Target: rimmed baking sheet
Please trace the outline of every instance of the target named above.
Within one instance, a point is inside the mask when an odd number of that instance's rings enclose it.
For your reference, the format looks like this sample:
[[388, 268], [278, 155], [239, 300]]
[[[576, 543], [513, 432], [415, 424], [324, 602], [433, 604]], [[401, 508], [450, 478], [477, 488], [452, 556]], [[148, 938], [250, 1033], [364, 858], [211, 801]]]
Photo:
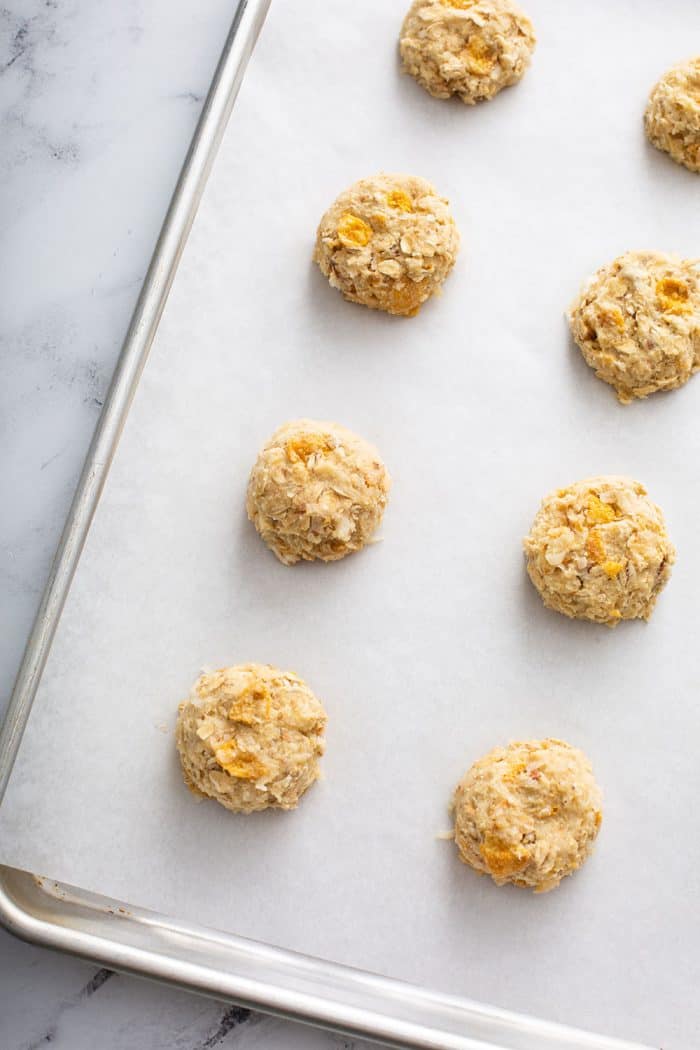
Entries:
[[[496, 1004], [674, 1050], [697, 1045], [699, 835], [695, 827], [697, 704], [693, 629], [700, 567], [694, 525], [698, 513], [696, 408], [700, 385], [622, 409], [568, 343], [562, 311], [590, 270], [627, 248], [650, 246], [696, 256], [700, 221], [697, 179], [645, 145], [639, 121], [650, 84], [700, 36], [700, 13], [694, 4], [594, 3], [581, 10], [530, 0], [540, 42], [532, 68], [519, 87], [474, 110], [433, 100], [398, 72], [394, 47], [402, 5], [358, 0], [353, 6], [313, 2], [273, 5], [193, 230], [69, 598], [0, 817], [2, 861], [185, 919]], [[451, 787], [469, 762], [498, 741], [549, 733], [587, 749], [606, 794], [606, 819], [594, 860], [575, 878], [546, 898], [497, 889], [460, 866], [452, 846], [439, 840]], [[175, 709], [200, 667], [253, 658], [299, 671], [324, 700], [330, 715], [326, 777], [296, 813], [238, 818], [190, 798], [181, 785], [171, 734]], [[665, 510], [679, 562], [650, 626], [624, 624], [614, 632], [561, 620], [541, 607], [524, 575], [519, 543], [543, 493], [582, 475], [624, 471], [641, 479]], [[337, 419], [377, 442], [396, 481], [380, 544], [338, 565], [285, 568], [274, 561], [244, 519], [246, 475], [258, 447], [279, 422], [298, 415]], [[315, 225], [326, 204], [351, 180], [380, 169], [422, 173], [450, 197], [463, 237], [462, 255], [442, 297], [408, 322], [345, 305], [308, 262]]]

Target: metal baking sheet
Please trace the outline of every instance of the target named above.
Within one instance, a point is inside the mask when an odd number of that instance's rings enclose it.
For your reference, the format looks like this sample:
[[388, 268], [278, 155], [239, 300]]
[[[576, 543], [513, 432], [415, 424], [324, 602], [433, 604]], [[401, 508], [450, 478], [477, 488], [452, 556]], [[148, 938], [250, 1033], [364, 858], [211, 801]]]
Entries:
[[[697, 998], [700, 841], [693, 825], [698, 776], [692, 743], [700, 727], [692, 630], [699, 565], [694, 525], [698, 512], [696, 386], [623, 409], [587, 369], [569, 343], [562, 311], [590, 270], [629, 247], [656, 247], [695, 257], [700, 229], [696, 179], [645, 144], [639, 123], [648, 87], [700, 34], [700, 11], [691, 3], [594, 2], [577, 11], [550, 0], [529, 0], [540, 41], [532, 69], [518, 88], [475, 110], [432, 100], [398, 72], [394, 44], [403, 6], [386, 0], [273, 5], [186, 250], [67, 602], [0, 816], [2, 861], [189, 922], [668, 1050], [696, 1047], [700, 1020]], [[188, 797], [181, 784], [171, 736], [175, 709], [201, 666], [258, 659], [297, 669], [323, 699], [330, 714], [325, 776], [297, 812], [238, 818]], [[606, 795], [606, 818], [595, 857], [577, 877], [546, 897], [499, 889], [460, 866], [452, 846], [439, 840], [451, 787], [472, 760], [498, 741], [549, 734], [569, 739], [589, 752]], [[520, 544], [542, 493], [583, 475], [624, 471], [642, 479], [663, 507], [680, 556], [651, 625], [625, 624], [615, 631], [565, 621], [543, 609], [524, 575]], [[396, 481], [380, 545], [336, 565], [283, 567], [265, 550], [244, 518], [246, 474], [259, 446], [281, 420], [302, 415], [336, 419], [377, 442]], [[315, 223], [330, 200], [353, 179], [380, 169], [413, 171], [429, 178], [450, 197], [463, 237], [463, 253], [442, 297], [409, 322], [361, 310], [332, 293], [309, 260]]]

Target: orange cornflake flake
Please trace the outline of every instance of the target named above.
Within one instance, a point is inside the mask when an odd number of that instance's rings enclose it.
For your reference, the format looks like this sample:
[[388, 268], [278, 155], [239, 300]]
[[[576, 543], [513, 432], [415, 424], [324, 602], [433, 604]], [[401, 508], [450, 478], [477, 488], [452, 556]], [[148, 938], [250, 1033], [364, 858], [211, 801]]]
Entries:
[[387, 195], [386, 202], [390, 208], [404, 212], [409, 213], [414, 211], [413, 204], [410, 197], [403, 190], [394, 190]]
[[590, 559], [597, 564], [602, 564], [607, 560], [607, 556], [603, 542], [597, 529], [593, 528], [589, 534], [586, 543], [586, 552]]
[[216, 761], [227, 774], [238, 779], [257, 780], [267, 772], [267, 768], [260, 760], [257, 755], [239, 749], [238, 744], [234, 737], [214, 748], [214, 756]]
[[344, 246], [348, 248], [358, 248], [366, 246], [372, 237], [372, 229], [366, 222], [351, 213], [347, 212], [342, 214], [337, 229], [339, 239]]
[[602, 567], [605, 573], [612, 579], [617, 577], [624, 567], [624, 563], [612, 560], [606, 560], [602, 563]]
[[392, 310], [414, 316], [419, 312], [421, 304], [421, 292], [420, 287], [416, 284], [410, 282], [398, 287], [393, 288], [390, 294], [390, 302]]
[[678, 315], [692, 313], [693, 308], [690, 299], [690, 289], [684, 281], [674, 278], [664, 278], [656, 284], [656, 295], [662, 310], [667, 313]]
[[591, 492], [588, 497], [587, 506], [587, 517], [589, 525], [605, 524], [617, 520], [617, 515], [613, 506], [602, 501], [596, 494]]
[[606, 324], [613, 325], [621, 331], [624, 331], [625, 325], [624, 317], [620, 309], [616, 308], [605, 308], [601, 310], [601, 318]]
[[472, 70], [478, 74], [483, 75], [489, 74], [496, 64], [496, 56], [492, 47], [484, 41], [482, 37], [475, 35], [469, 39], [466, 49], [466, 56], [468, 64]]
[[526, 867], [528, 860], [527, 852], [519, 848], [511, 849], [508, 844], [492, 835], [488, 835], [480, 848], [481, 855], [491, 873], [500, 876], [508, 877], [521, 871]]
[[616, 560], [609, 557], [599, 530], [595, 525], [590, 531], [586, 543], [586, 551], [589, 558], [595, 563], [601, 566], [606, 575], [612, 579], [616, 578], [625, 567], [626, 562]]
[[306, 463], [312, 455], [323, 454], [331, 451], [333, 447], [327, 436], [319, 434], [305, 434], [288, 441], [285, 447], [286, 457], [291, 463], [302, 461]]
[[267, 773], [267, 768], [259, 759], [256, 755], [250, 753], [240, 752], [232, 761], [225, 763], [219, 763], [227, 774], [237, 779], [250, 780], [258, 780]]
[[243, 691], [232, 703], [227, 715], [230, 720], [248, 725], [254, 724], [269, 720], [271, 712], [271, 692], [265, 683], [258, 683], [247, 687]]

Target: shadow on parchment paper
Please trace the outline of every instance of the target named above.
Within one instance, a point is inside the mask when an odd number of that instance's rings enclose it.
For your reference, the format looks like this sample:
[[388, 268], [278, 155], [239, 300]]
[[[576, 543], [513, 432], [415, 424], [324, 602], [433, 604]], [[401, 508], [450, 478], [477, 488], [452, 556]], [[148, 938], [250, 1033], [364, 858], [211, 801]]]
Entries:
[[525, 650], [535, 653], [542, 652], [545, 647], [560, 650], [560, 645], [566, 640], [578, 635], [578, 640], [583, 641], [591, 638], [591, 630], [595, 631], [596, 625], [580, 620], [571, 619], [545, 606], [536, 588], [530, 579], [527, 571], [525, 555], [523, 553], [522, 566], [518, 587], [514, 590], [523, 627], [520, 636]]
[[[563, 330], [562, 335], [562, 353], [567, 355], [567, 371], [578, 396], [594, 399], [600, 403], [603, 399], [617, 402], [612, 387], [597, 378], [594, 371], [586, 362], [579, 347], [572, 336], [567, 318], [563, 316], [562, 321]], [[567, 311], [579, 292], [589, 274], [581, 274], [579, 285], [571, 294], [566, 306]], [[601, 260], [594, 267], [603, 266], [608, 260]]]
[[[292, 568], [281, 564], [259, 536], [253, 524], [248, 518], [243, 501], [233, 523], [232, 538], [228, 560], [228, 574], [231, 594], [235, 592], [244, 609], [268, 607], [272, 610], [277, 609], [284, 600], [284, 573], [290, 573]], [[272, 657], [269, 662], [275, 663]]]
[[436, 924], [438, 929], [448, 928], [458, 930], [467, 957], [473, 956], [474, 964], [464, 975], [466, 985], [449, 989], [454, 993], [493, 1001], [493, 988], [482, 982], [483, 966], [479, 949], [487, 945], [490, 958], [502, 960], [499, 965], [504, 991], [495, 998], [495, 1005], [523, 1009], [523, 1004], [510, 998], [508, 976], [517, 974], [523, 967], [531, 965], [533, 957], [543, 957], [557, 930], [570, 927], [574, 936], [578, 920], [576, 906], [577, 897], [585, 900], [590, 890], [586, 884], [596, 879], [595, 857], [571, 878], [565, 878], [553, 892], [537, 895], [530, 889], [511, 885], [497, 886], [490, 877], [478, 873], [461, 861], [454, 841], [442, 841], [435, 845], [435, 884], [440, 890], [434, 898], [445, 918]]
[[[372, 545], [341, 560], [327, 563], [301, 561], [292, 566], [282, 564], [258, 535], [242, 506], [234, 522], [228, 569], [231, 592], [236, 594], [238, 607], [247, 610], [257, 631], [287, 641], [294, 633], [294, 626], [304, 622], [308, 625], [332, 617], [341, 625], [344, 615], [356, 614], [352, 595], [361, 584], [363, 574], [356, 574], [357, 559], [369, 560], [378, 553]], [[275, 653], [270, 653], [267, 662], [275, 663]]]
[[[401, 351], [401, 330], [404, 325], [412, 323], [416, 319], [393, 316], [383, 311], [369, 309], [362, 305], [346, 300], [338, 289], [332, 287], [315, 262], [311, 261], [307, 270], [307, 280], [302, 294], [306, 300], [307, 317], [314, 319], [309, 333], [313, 337], [305, 343], [304, 349], [314, 355], [319, 349], [323, 354], [338, 353], [351, 353], [355, 356], [362, 353], [375, 354], [377, 338], [381, 340], [384, 351], [394, 348]], [[426, 303], [423, 309], [427, 310], [435, 303]]]
[[[300, 295], [304, 297], [306, 322], [298, 342], [299, 354], [309, 369], [326, 372], [331, 368], [356, 366], [362, 376], [367, 367], [380, 368], [385, 382], [394, 368], [395, 383], [402, 374], [408, 358], [416, 361], [415, 367], [419, 367], [421, 349], [430, 348], [430, 359], [444, 358], [450, 347], [447, 330], [451, 313], [446, 309], [448, 296], [456, 299], [463, 292], [455, 272], [449, 276], [442, 295], [435, 295], [424, 304], [416, 317], [397, 316], [347, 301], [338, 289], [332, 288], [316, 264], [311, 262], [307, 271], [307, 278], [300, 289]], [[458, 264], [462, 270], [467, 259]]]
[[610, 640], [622, 632], [648, 629], [648, 624], [641, 620], [623, 620], [614, 628], [580, 619], [572, 619], [545, 606], [536, 588], [528, 577], [524, 556], [520, 584], [517, 590], [517, 600], [521, 610], [523, 629], [521, 637], [525, 648], [536, 652], [541, 651], [546, 647], [560, 653], [565, 643], [573, 641], [591, 650], [601, 647], [607, 648]]
[[[631, 642], [644, 643], [644, 635], [651, 627], [642, 620], [623, 621], [614, 629], [601, 624], [569, 618], [545, 606], [531, 581], [523, 564], [521, 580], [513, 595], [518, 605], [522, 626], [516, 637], [520, 651], [519, 660], [528, 670], [525, 701], [534, 721], [553, 728], [547, 732], [554, 736], [562, 703], [569, 703], [581, 683], [605, 679], [623, 644], [625, 652]], [[585, 714], [590, 720], [609, 710], [612, 695], [608, 689], [593, 687], [585, 689]], [[567, 663], [573, 693], [561, 696], [561, 684], [552, 686], [563, 658]]]
[[[610, 412], [617, 425], [617, 438], [622, 441], [633, 433], [631, 427], [638, 418], [637, 413], [645, 414], [650, 422], [655, 422], [663, 414], [674, 412], [673, 402], [687, 395], [687, 386], [693, 386], [693, 378], [681, 388], [657, 391], [645, 398], [634, 398], [630, 404], [621, 404], [612, 386], [596, 376], [594, 369], [587, 364], [580, 349], [573, 338], [567, 320], [563, 319], [567, 329], [565, 337], [567, 345], [568, 371], [576, 396], [588, 399], [591, 409], [600, 410], [606, 414]], [[595, 264], [597, 269], [611, 262], [610, 258]], [[661, 246], [659, 250], [673, 253], [674, 249]], [[614, 469], [609, 473], [626, 473], [626, 471]], [[637, 247], [631, 250], [645, 250]], [[591, 270], [589, 276], [595, 271]]]
[[[672, 196], [676, 190], [692, 185], [697, 185], [698, 175], [672, 159], [669, 154], [653, 146], [642, 129], [639, 133], [644, 136], [645, 144], [643, 155], [647, 175], [654, 181], [654, 185], [658, 185], [657, 180], [665, 180], [665, 191]], [[662, 246], [640, 246], [673, 252], [673, 246]]]

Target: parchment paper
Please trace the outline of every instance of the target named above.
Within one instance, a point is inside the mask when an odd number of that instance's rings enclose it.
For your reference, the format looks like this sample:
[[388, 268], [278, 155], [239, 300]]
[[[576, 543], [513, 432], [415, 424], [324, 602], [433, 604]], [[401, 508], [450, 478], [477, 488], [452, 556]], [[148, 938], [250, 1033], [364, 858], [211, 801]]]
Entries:
[[[668, 65], [700, 49], [700, 4], [689, 2], [527, 0], [540, 39], [531, 70], [520, 85], [478, 109], [434, 100], [398, 70], [395, 42], [404, 7], [398, 0], [277, 0], [262, 35], [191, 237], [67, 605], [0, 820], [2, 860], [161, 912], [501, 1005], [675, 1050], [698, 1047], [700, 714], [698, 653], [700, 378], [675, 393], [623, 408], [571, 345], [562, 313], [588, 273], [626, 249], [652, 247], [697, 257], [700, 243], [700, 180], [645, 144], [640, 120], [649, 88]], [[498, 742], [552, 734], [587, 750], [606, 795], [605, 820], [594, 859], [556, 892], [541, 897], [496, 887], [459, 864], [453, 844], [439, 840], [451, 790], [469, 763]], [[172, 732], [177, 705], [201, 667], [264, 660], [299, 671], [324, 701], [330, 717], [324, 782], [313, 788], [298, 811], [241, 818], [192, 797], [182, 786]], [[615, 632], [547, 613], [525, 576], [520, 544], [543, 494], [585, 475], [624, 471], [642, 480], [666, 513], [679, 561], [651, 623], [622, 624]], [[285, 568], [261, 544], [243, 513], [247, 473], [260, 445], [280, 422], [300, 415], [339, 420], [377, 443], [395, 479], [381, 543], [338, 564]], [[344, 302], [309, 261], [320, 213], [354, 179], [381, 170], [422, 173], [452, 200], [464, 247], [444, 295], [411, 320], [394, 319]]]

